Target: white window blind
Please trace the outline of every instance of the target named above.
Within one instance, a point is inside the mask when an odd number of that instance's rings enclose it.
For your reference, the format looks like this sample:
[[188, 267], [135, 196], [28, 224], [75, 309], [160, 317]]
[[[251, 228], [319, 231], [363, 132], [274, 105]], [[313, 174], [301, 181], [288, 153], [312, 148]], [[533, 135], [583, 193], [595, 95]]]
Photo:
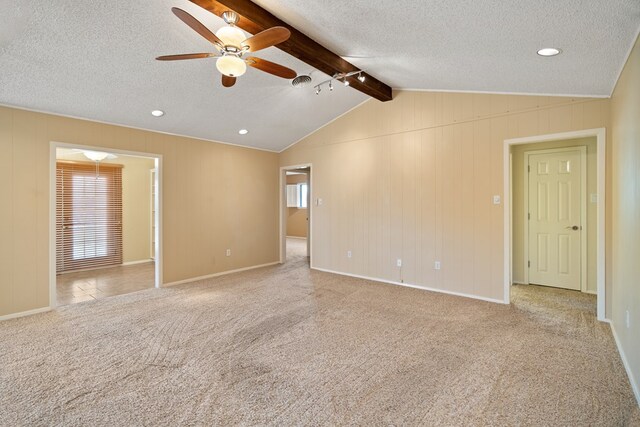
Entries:
[[95, 164], [76, 162], [62, 162], [58, 161], [56, 169], [56, 269], [58, 273], [74, 270], [114, 265], [122, 264], [122, 166], [101, 164], [97, 169]]
[[290, 184], [286, 186], [287, 192], [287, 207], [298, 207], [298, 198], [299, 200], [298, 186], [295, 184]]

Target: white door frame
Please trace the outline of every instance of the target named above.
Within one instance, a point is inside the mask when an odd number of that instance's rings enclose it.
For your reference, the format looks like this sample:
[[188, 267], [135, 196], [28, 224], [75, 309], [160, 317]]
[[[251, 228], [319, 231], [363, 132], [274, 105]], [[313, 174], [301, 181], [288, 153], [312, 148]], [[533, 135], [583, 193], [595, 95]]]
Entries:
[[567, 152], [572, 151], [580, 151], [581, 173], [580, 179], [581, 183], [580, 204], [581, 211], [580, 248], [581, 269], [580, 286], [581, 292], [587, 292], [587, 232], [588, 228], [587, 223], [587, 171], [586, 146], [575, 146], [550, 149], [532, 150], [524, 152], [524, 209], [524, 244], [524, 282], [529, 284], [529, 270], [528, 266], [529, 254], [529, 222], [528, 218], [529, 206], [529, 181], [530, 175], [527, 169], [530, 155]]
[[312, 235], [313, 231], [312, 222], [313, 193], [312, 176], [313, 172], [312, 163], [284, 166], [280, 167], [279, 192], [279, 236], [280, 252], [279, 261], [282, 265], [286, 260], [286, 223], [287, 219], [286, 212], [286, 171], [304, 168], [309, 168], [308, 177], [308, 219], [308, 234], [307, 239], [308, 255], [310, 259], [310, 267], [313, 268], [312, 244]]
[[597, 251], [597, 320], [606, 321], [605, 308], [605, 217], [606, 187], [605, 183], [606, 171], [606, 128], [601, 128], [519, 138], [508, 139], [504, 140], [503, 149], [503, 194], [505, 199], [503, 204], [504, 212], [504, 226], [503, 239], [504, 256], [503, 273], [504, 291], [503, 298], [505, 303], [510, 303], [511, 272], [511, 255], [512, 251], [511, 230], [511, 202], [510, 198], [511, 190], [510, 155], [510, 147], [514, 145], [591, 137], [596, 137], [597, 143], [597, 195], [598, 199], [597, 210], [597, 235], [596, 239]]
[[154, 287], [159, 288], [162, 286], [162, 261], [163, 257], [162, 246], [162, 155], [153, 153], [131, 151], [106, 147], [73, 144], [51, 141], [50, 146], [49, 175], [49, 305], [50, 309], [54, 309], [57, 305], [56, 296], [56, 152], [57, 148], [71, 148], [95, 151], [100, 151], [129, 156], [151, 158], [155, 159], [156, 179], [156, 187], [155, 210], [156, 214], [155, 281]]

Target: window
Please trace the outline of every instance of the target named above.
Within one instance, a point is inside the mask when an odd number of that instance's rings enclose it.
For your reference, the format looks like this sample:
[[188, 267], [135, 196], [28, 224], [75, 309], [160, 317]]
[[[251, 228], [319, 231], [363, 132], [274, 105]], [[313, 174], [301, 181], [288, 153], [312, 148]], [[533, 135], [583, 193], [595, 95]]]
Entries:
[[298, 185], [298, 208], [307, 208], [308, 192], [308, 187], [307, 183], [301, 183], [299, 184]]
[[122, 173], [120, 165], [101, 165], [97, 169], [95, 164], [90, 164], [79, 162], [58, 162], [56, 169], [56, 248], [57, 252], [56, 267], [58, 273], [66, 271], [112, 265], [122, 264]]
[[300, 183], [298, 184], [290, 184], [286, 186], [287, 190], [287, 207], [293, 207], [301, 209], [307, 208], [308, 191], [308, 187], [307, 183]]

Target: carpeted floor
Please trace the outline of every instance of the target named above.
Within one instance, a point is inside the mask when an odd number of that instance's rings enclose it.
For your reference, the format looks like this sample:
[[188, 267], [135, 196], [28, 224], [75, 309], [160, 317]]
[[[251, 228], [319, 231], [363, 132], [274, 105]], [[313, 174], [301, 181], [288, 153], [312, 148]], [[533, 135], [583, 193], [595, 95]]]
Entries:
[[295, 255], [286, 264], [170, 288], [144, 290], [137, 293], [63, 307], [53, 312], [0, 323], [0, 426], [91, 425], [441, 425], [620, 426], [640, 424], [640, 416], [608, 325], [596, 321], [594, 297], [570, 291], [520, 286], [513, 289], [513, 305], [506, 306], [350, 278], [308, 270], [305, 256]]

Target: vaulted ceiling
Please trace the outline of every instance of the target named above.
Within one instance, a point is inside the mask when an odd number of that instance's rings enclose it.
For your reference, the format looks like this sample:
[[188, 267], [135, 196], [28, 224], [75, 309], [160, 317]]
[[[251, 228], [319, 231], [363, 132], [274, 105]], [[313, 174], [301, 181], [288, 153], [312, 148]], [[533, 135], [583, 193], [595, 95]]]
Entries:
[[[277, 151], [279, 151], [368, 99], [359, 91], [339, 85], [316, 96], [313, 87], [295, 88], [286, 80], [250, 69], [233, 88], [223, 88], [213, 59], [161, 63], [153, 59], [158, 55], [212, 51], [210, 44], [170, 13], [171, 6], [185, 9], [215, 32], [225, 22], [187, 0], [124, 1], [94, 2], [68, 0], [0, 2], [0, 104]], [[254, 0], [260, 6], [395, 89], [496, 92], [609, 97], [640, 27], [640, 3], [636, 0], [541, 0], [481, 1], [449, 0], [356, 0], [347, 2], [334, 0]], [[294, 69], [299, 74], [310, 74], [315, 84], [329, 77], [274, 47], [260, 52], [259, 56]], [[550, 58], [539, 57], [535, 51], [548, 46], [562, 48], [562, 55]], [[160, 119], [149, 114], [154, 108], [166, 111]], [[238, 129], [249, 129], [248, 135], [238, 135]]]

